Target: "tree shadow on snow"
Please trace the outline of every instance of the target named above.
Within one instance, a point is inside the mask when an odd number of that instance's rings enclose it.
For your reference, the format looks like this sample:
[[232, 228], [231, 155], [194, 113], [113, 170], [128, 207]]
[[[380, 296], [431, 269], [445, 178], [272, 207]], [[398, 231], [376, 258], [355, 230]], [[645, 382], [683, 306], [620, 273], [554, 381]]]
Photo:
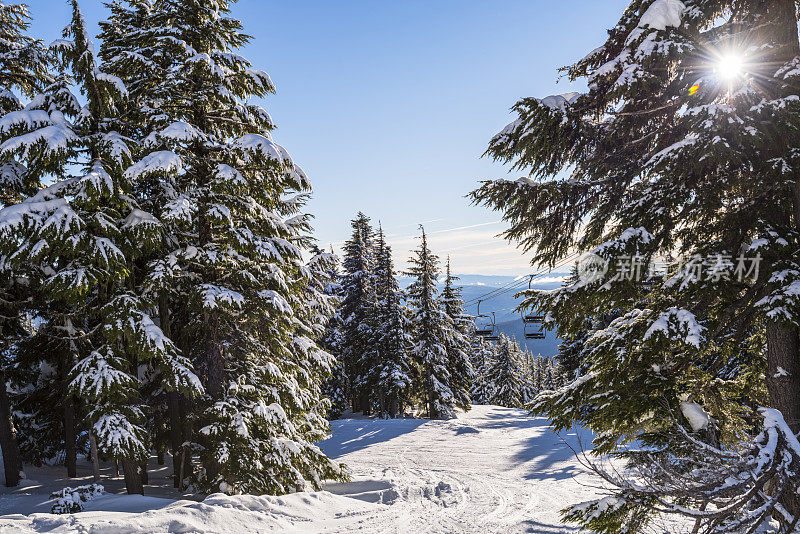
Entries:
[[531, 520], [523, 523], [522, 527], [526, 533], [546, 534], [563, 534], [569, 532], [577, 532], [577, 528], [561, 525], [554, 525]]
[[336, 458], [349, 453], [360, 450], [375, 444], [388, 441], [410, 432], [429, 421], [424, 419], [342, 419], [331, 421], [332, 436], [326, 440], [319, 442], [318, 445], [329, 458]]
[[[504, 418], [484, 424], [485, 428], [502, 429], [531, 429], [531, 435], [525, 441], [521, 449], [512, 457], [515, 461], [525, 464], [529, 471], [525, 478], [531, 480], [560, 480], [570, 478], [586, 471], [583, 467], [569, 460], [575, 459], [575, 450], [580, 454], [581, 446], [587, 447], [591, 444], [592, 433], [584, 429], [576, 428], [557, 434], [552, 431], [546, 418], [529, 416], [526, 412], [519, 410], [519, 417], [508, 417], [508, 409], [497, 409], [490, 413], [500, 412], [504, 413]], [[567, 465], [556, 465], [565, 463], [571, 462]]]

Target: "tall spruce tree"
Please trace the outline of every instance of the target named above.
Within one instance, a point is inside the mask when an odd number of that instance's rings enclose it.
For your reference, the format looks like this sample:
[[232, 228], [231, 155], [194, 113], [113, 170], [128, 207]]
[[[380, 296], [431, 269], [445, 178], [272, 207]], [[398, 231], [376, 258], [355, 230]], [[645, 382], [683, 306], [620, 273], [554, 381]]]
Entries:
[[310, 246], [308, 217], [300, 213], [310, 186], [307, 177], [269, 133], [275, 127], [266, 111], [252, 101], [275, 91], [270, 78], [234, 51], [249, 41], [238, 20], [230, 17], [230, 1], [166, 0], [155, 2], [135, 1], [114, 3], [110, 20], [103, 25], [103, 56], [110, 70], [128, 84], [131, 103], [144, 139], [125, 175], [148, 186], [155, 215], [164, 223], [166, 237], [157, 256], [148, 263], [144, 293], [162, 299], [160, 322], [170, 319], [176, 337], [198, 371], [207, 395], [194, 402], [176, 403], [182, 417], [197, 420], [182, 433], [184, 457], [196, 453], [201, 468], [194, 477], [203, 491], [280, 493], [341, 476], [341, 471], [313, 444], [327, 431], [317, 382], [329, 371], [330, 357], [323, 356], [314, 338], [319, 315], [308, 312], [309, 286], [300, 251]]
[[342, 286], [343, 295], [340, 313], [343, 325], [343, 346], [341, 357], [348, 380], [348, 385], [353, 411], [370, 412], [373, 391], [370, 379], [376, 363], [375, 340], [373, 328], [376, 293], [375, 282], [374, 232], [367, 216], [359, 212], [352, 222], [352, 236], [344, 245], [343, 273]]
[[421, 369], [420, 393], [424, 401], [428, 417], [434, 419], [443, 419], [455, 417], [454, 408], [455, 400], [451, 387], [452, 376], [449, 366], [449, 358], [447, 350], [449, 320], [439, 301], [436, 284], [439, 272], [438, 257], [428, 248], [427, 239], [424, 229], [420, 226], [422, 234], [420, 246], [410, 260], [410, 268], [406, 274], [414, 278], [407, 291], [414, 315], [414, 344], [412, 355]]
[[375, 276], [376, 290], [375, 324], [376, 342], [379, 357], [375, 377], [375, 387], [379, 393], [380, 408], [381, 414], [394, 418], [411, 402], [412, 387], [414, 380], [414, 369], [411, 358], [411, 351], [413, 344], [411, 337], [411, 322], [403, 303], [404, 296], [397, 279], [394, 269], [390, 246], [386, 244], [382, 229], [379, 229], [377, 242]]
[[[49, 59], [41, 42], [26, 35], [30, 22], [30, 15], [26, 4], [10, 4], [0, 3], [0, 82], [0, 134], [4, 140], [16, 128], [14, 118], [23, 107], [19, 96], [31, 97], [47, 82]], [[13, 364], [13, 355], [19, 342], [30, 334], [24, 327], [25, 307], [29, 294], [26, 286], [17, 282], [25, 276], [16, 276], [5, 262], [0, 250], [0, 336], [0, 443], [6, 486], [14, 486], [18, 484], [22, 466], [19, 445], [6, 384], [9, 378], [8, 370]], [[0, 158], [0, 207], [18, 202], [23, 198], [34, 193], [41, 185], [39, 176], [30, 172], [11, 155]]]
[[471, 405], [471, 390], [474, 373], [469, 355], [471, 344], [469, 334], [472, 324], [463, 309], [462, 289], [454, 284], [460, 278], [451, 274], [450, 256], [448, 256], [445, 269], [445, 281], [440, 300], [448, 320], [448, 338], [446, 343], [451, 377], [451, 390], [454, 396], [455, 404], [464, 411], [469, 410]]
[[[590, 251], [608, 262], [608, 271], [549, 294], [530, 295], [527, 304], [549, 312], [561, 336], [577, 334], [592, 313], [616, 311], [620, 316], [588, 339], [588, 372], [562, 392], [542, 398], [535, 410], [548, 414], [559, 430], [580, 422], [598, 433], [593, 443], [599, 453], [620, 453], [645, 477], [654, 465], [669, 466], [645, 483], [609, 477], [621, 489], [612, 501], [588, 503], [569, 512], [568, 517], [597, 532], [641, 532], [657, 510], [686, 515], [698, 521], [694, 531], [751, 532], [771, 517], [779, 533], [795, 531], [800, 515], [800, 499], [796, 494], [800, 448], [794, 435], [800, 430], [800, 262], [799, 99], [800, 60], [796, 7], [793, 0], [638, 0], [631, 3], [602, 46], [565, 70], [571, 79], [588, 81], [589, 93], [523, 99], [513, 107], [520, 117], [492, 139], [487, 154], [529, 174], [520, 180], [487, 182], [472, 197], [502, 211], [511, 225], [505, 235], [534, 251], [534, 262], [551, 265], [573, 248]], [[685, 262], [651, 290], [628, 275], [631, 257], [648, 261], [656, 254], [675, 254]], [[704, 413], [718, 422], [725, 448], [717, 449], [694, 436], [708, 426], [685, 414]], [[620, 446], [637, 440], [649, 449], [639, 454]], [[760, 419], [764, 432], [754, 437], [748, 432]], [[768, 459], [755, 467], [746, 459], [764, 455]], [[740, 441], [741, 454], [730, 454]]]

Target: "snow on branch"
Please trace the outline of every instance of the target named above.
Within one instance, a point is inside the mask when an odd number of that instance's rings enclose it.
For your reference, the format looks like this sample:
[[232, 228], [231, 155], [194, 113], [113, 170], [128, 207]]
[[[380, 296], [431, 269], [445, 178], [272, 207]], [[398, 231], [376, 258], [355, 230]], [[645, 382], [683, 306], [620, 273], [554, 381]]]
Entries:
[[[781, 503], [786, 497], [790, 499], [800, 485], [800, 444], [779, 411], [768, 408], [759, 408], [763, 423], [759, 435], [732, 448], [720, 449], [699, 440], [676, 423], [674, 441], [658, 449], [628, 451], [629, 467], [621, 472], [591, 463], [589, 467], [614, 488], [614, 494], [570, 507], [563, 513], [567, 520], [582, 523], [586, 529], [605, 532], [625, 531], [624, 525], [651, 512], [665, 516], [675, 516], [693, 521], [695, 526], [693, 532], [717, 532], [721, 533], [762, 532], [758, 527], [771, 524], [770, 529], [763, 532], [793, 532], [797, 521]], [[689, 419], [693, 432], [705, 428], [710, 421], [708, 414], [689, 403], [681, 409]]]
[[685, 309], [672, 307], [665, 312], [660, 313], [657, 319], [652, 323], [643, 336], [643, 340], [647, 340], [651, 338], [662, 338], [672, 341], [676, 341], [699, 348], [703, 340], [703, 333], [705, 329], [698, 321], [693, 313]]
[[146, 175], [157, 172], [168, 173], [180, 171], [183, 167], [182, 159], [178, 155], [171, 151], [157, 151], [149, 154], [127, 169], [124, 174], [126, 178], [134, 180]]
[[200, 291], [203, 299], [203, 307], [207, 309], [217, 309], [220, 305], [234, 308], [239, 308], [243, 306], [245, 302], [244, 296], [240, 293], [234, 290], [211, 284], [202, 284]]
[[246, 134], [239, 138], [233, 142], [233, 147], [255, 154], [259, 155], [267, 160], [271, 159], [283, 163], [284, 161], [284, 155], [288, 156], [285, 150], [267, 136], [258, 134]]

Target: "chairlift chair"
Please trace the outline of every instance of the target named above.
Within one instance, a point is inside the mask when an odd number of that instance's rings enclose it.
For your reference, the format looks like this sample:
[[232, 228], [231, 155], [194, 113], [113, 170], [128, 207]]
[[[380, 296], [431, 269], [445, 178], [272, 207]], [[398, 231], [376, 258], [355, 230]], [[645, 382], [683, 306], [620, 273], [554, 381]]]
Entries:
[[475, 317], [475, 335], [483, 338], [487, 340], [492, 341], [499, 339], [499, 336], [495, 333], [496, 325], [494, 312], [491, 317], [480, 313], [480, 305], [481, 301], [478, 301], [477, 314]]
[[528, 324], [544, 324], [544, 315], [524, 315], [522, 318], [523, 323]]
[[[529, 315], [527, 316], [523, 315], [522, 317], [524, 337], [526, 339], [545, 339], [546, 335], [543, 329], [544, 319], [544, 315]], [[539, 325], [538, 329], [535, 328]]]
[[[522, 321], [524, 325], [537, 324], [544, 324], [544, 315], [522, 315]], [[528, 334], [526, 330], [526, 339], [543, 339], [544, 335], [541, 337], [528, 337]], [[531, 290], [531, 286], [534, 276], [535, 275], [530, 275], [529, 284], [529, 290]]]

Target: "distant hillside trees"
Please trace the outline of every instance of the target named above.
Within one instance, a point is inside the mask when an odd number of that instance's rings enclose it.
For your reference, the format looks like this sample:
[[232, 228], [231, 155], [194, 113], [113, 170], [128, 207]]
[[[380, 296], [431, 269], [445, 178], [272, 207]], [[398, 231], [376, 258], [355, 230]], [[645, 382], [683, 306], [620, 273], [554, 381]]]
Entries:
[[538, 394], [563, 386], [568, 380], [568, 376], [556, 359], [533, 355], [529, 352], [523, 350], [514, 338], [501, 334], [496, 344], [479, 338], [473, 344], [473, 350], [477, 357], [475, 378], [473, 383], [472, 396], [474, 402], [481, 404], [495, 404], [508, 407], [524, 407], [534, 400]]

